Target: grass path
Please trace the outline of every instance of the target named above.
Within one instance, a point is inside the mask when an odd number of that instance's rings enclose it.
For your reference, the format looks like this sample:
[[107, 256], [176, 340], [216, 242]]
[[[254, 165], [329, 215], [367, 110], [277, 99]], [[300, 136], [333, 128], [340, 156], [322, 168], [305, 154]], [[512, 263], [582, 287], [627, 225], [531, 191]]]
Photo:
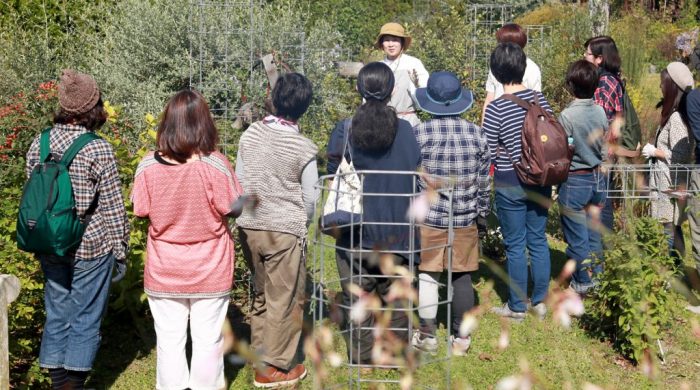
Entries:
[[[446, 389], [446, 371], [449, 366], [452, 389], [490, 389], [502, 378], [520, 373], [525, 361], [538, 389], [583, 389], [587, 382], [608, 389], [633, 389], [700, 388], [700, 340], [693, 336], [690, 323], [691, 315], [683, 310], [684, 303], [680, 298], [672, 303], [675, 316], [674, 326], [667, 330], [663, 343], [666, 363], [656, 366], [656, 379], [649, 380], [638, 367], [632, 366], [618, 355], [608, 343], [593, 339], [574, 321], [570, 330], [565, 330], [553, 321], [550, 314], [543, 322], [530, 316], [521, 324], [506, 324], [510, 338], [507, 348], [499, 350], [498, 343], [503, 323], [493, 314], [484, 315], [473, 337], [473, 344], [468, 356], [420, 367], [415, 377], [417, 384], [429, 384], [431, 388]], [[131, 390], [155, 388], [155, 339], [150, 326], [149, 341], [140, 341], [132, 328], [123, 323], [111, 323], [104, 328], [105, 339], [97, 359], [97, 366], [88, 387]], [[492, 290], [486, 287], [493, 274], [485, 266], [475, 279], [480, 302], [490, 301], [494, 305], [501, 302], [501, 283], [496, 280], [496, 289]], [[229, 389], [252, 389], [252, 370], [248, 367], [235, 367], [227, 365], [226, 372], [230, 384]], [[559, 270], [564, 259], [561, 242], [552, 241], [553, 274]], [[335, 369], [330, 372], [329, 384], [346, 384], [349, 373], [346, 369]], [[377, 377], [398, 379], [397, 373], [379, 371], [373, 374]], [[313, 389], [313, 381], [310, 376], [298, 388]], [[246, 329], [239, 314], [234, 314], [234, 320], [245, 333]], [[344, 354], [344, 341], [338, 340], [335, 348]], [[443, 328], [441, 340], [445, 340]]]

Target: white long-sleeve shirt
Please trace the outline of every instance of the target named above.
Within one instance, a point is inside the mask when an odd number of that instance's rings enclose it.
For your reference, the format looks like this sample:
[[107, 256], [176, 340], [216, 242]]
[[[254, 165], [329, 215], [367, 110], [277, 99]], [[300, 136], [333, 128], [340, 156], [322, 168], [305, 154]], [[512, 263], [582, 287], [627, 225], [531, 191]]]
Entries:
[[414, 126], [420, 123], [419, 119], [415, 113], [416, 107], [414, 100], [416, 87], [411, 78], [414, 70], [417, 77], [418, 87], [423, 88], [427, 86], [429, 74], [421, 61], [415, 57], [405, 54], [401, 54], [397, 59], [393, 60], [385, 59], [381, 61], [390, 67], [395, 76], [395, 84], [389, 106], [394, 107], [399, 117], [408, 121]]

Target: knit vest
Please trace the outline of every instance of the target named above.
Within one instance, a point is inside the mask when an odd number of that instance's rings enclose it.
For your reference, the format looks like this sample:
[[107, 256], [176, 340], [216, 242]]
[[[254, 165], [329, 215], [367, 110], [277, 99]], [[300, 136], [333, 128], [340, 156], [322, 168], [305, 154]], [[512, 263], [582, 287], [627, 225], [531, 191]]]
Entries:
[[292, 131], [276, 130], [260, 122], [255, 122], [241, 136], [238, 150], [244, 166], [244, 171], [241, 183], [246, 194], [258, 196], [259, 202], [254, 209], [246, 209], [237, 220], [237, 225], [243, 228], [288, 233], [304, 238], [307, 234], [306, 221], [306, 214], [302, 196], [301, 175], [304, 168], [317, 154], [318, 149], [314, 143], [300, 134]]

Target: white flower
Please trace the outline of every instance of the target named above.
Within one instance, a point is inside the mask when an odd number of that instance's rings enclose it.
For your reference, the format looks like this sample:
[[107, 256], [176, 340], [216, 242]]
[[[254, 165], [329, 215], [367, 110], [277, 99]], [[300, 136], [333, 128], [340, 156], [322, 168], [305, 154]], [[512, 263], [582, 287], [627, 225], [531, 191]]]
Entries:
[[478, 327], [478, 321], [475, 316], [468, 313], [465, 313], [459, 328], [459, 333], [460, 337], [465, 338], [470, 335], [471, 335], [474, 330]]
[[430, 210], [430, 203], [429, 198], [427, 193], [424, 192], [412, 199], [412, 200], [407, 212], [407, 218], [410, 220], [414, 220], [418, 223], [424, 222]]

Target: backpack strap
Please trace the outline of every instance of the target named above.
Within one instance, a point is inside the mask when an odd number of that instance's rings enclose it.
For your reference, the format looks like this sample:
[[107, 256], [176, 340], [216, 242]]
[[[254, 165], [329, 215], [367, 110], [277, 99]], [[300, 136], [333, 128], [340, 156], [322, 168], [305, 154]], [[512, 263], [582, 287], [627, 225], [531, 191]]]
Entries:
[[48, 129], [43, 130], [41, 134], [40, 141], [40, 162], [46, 162], [50, 155], [50, 132], [51, 128], [46, 128]]
[[519, 97], [513, 94], [503, 94], [502, 96], [503, 98], [512, 102], [516, 104], [526, 110], [530, 109], [529, 108], [529, 104], [526, 101]]
[[70, 146], [65, 152], [60, 162], [67, 167], [70, 165], [73, 159], [82, 148], [90, 142], [100, 138], [98, 135], [90, 131], [83, 134], [76, 138]]

